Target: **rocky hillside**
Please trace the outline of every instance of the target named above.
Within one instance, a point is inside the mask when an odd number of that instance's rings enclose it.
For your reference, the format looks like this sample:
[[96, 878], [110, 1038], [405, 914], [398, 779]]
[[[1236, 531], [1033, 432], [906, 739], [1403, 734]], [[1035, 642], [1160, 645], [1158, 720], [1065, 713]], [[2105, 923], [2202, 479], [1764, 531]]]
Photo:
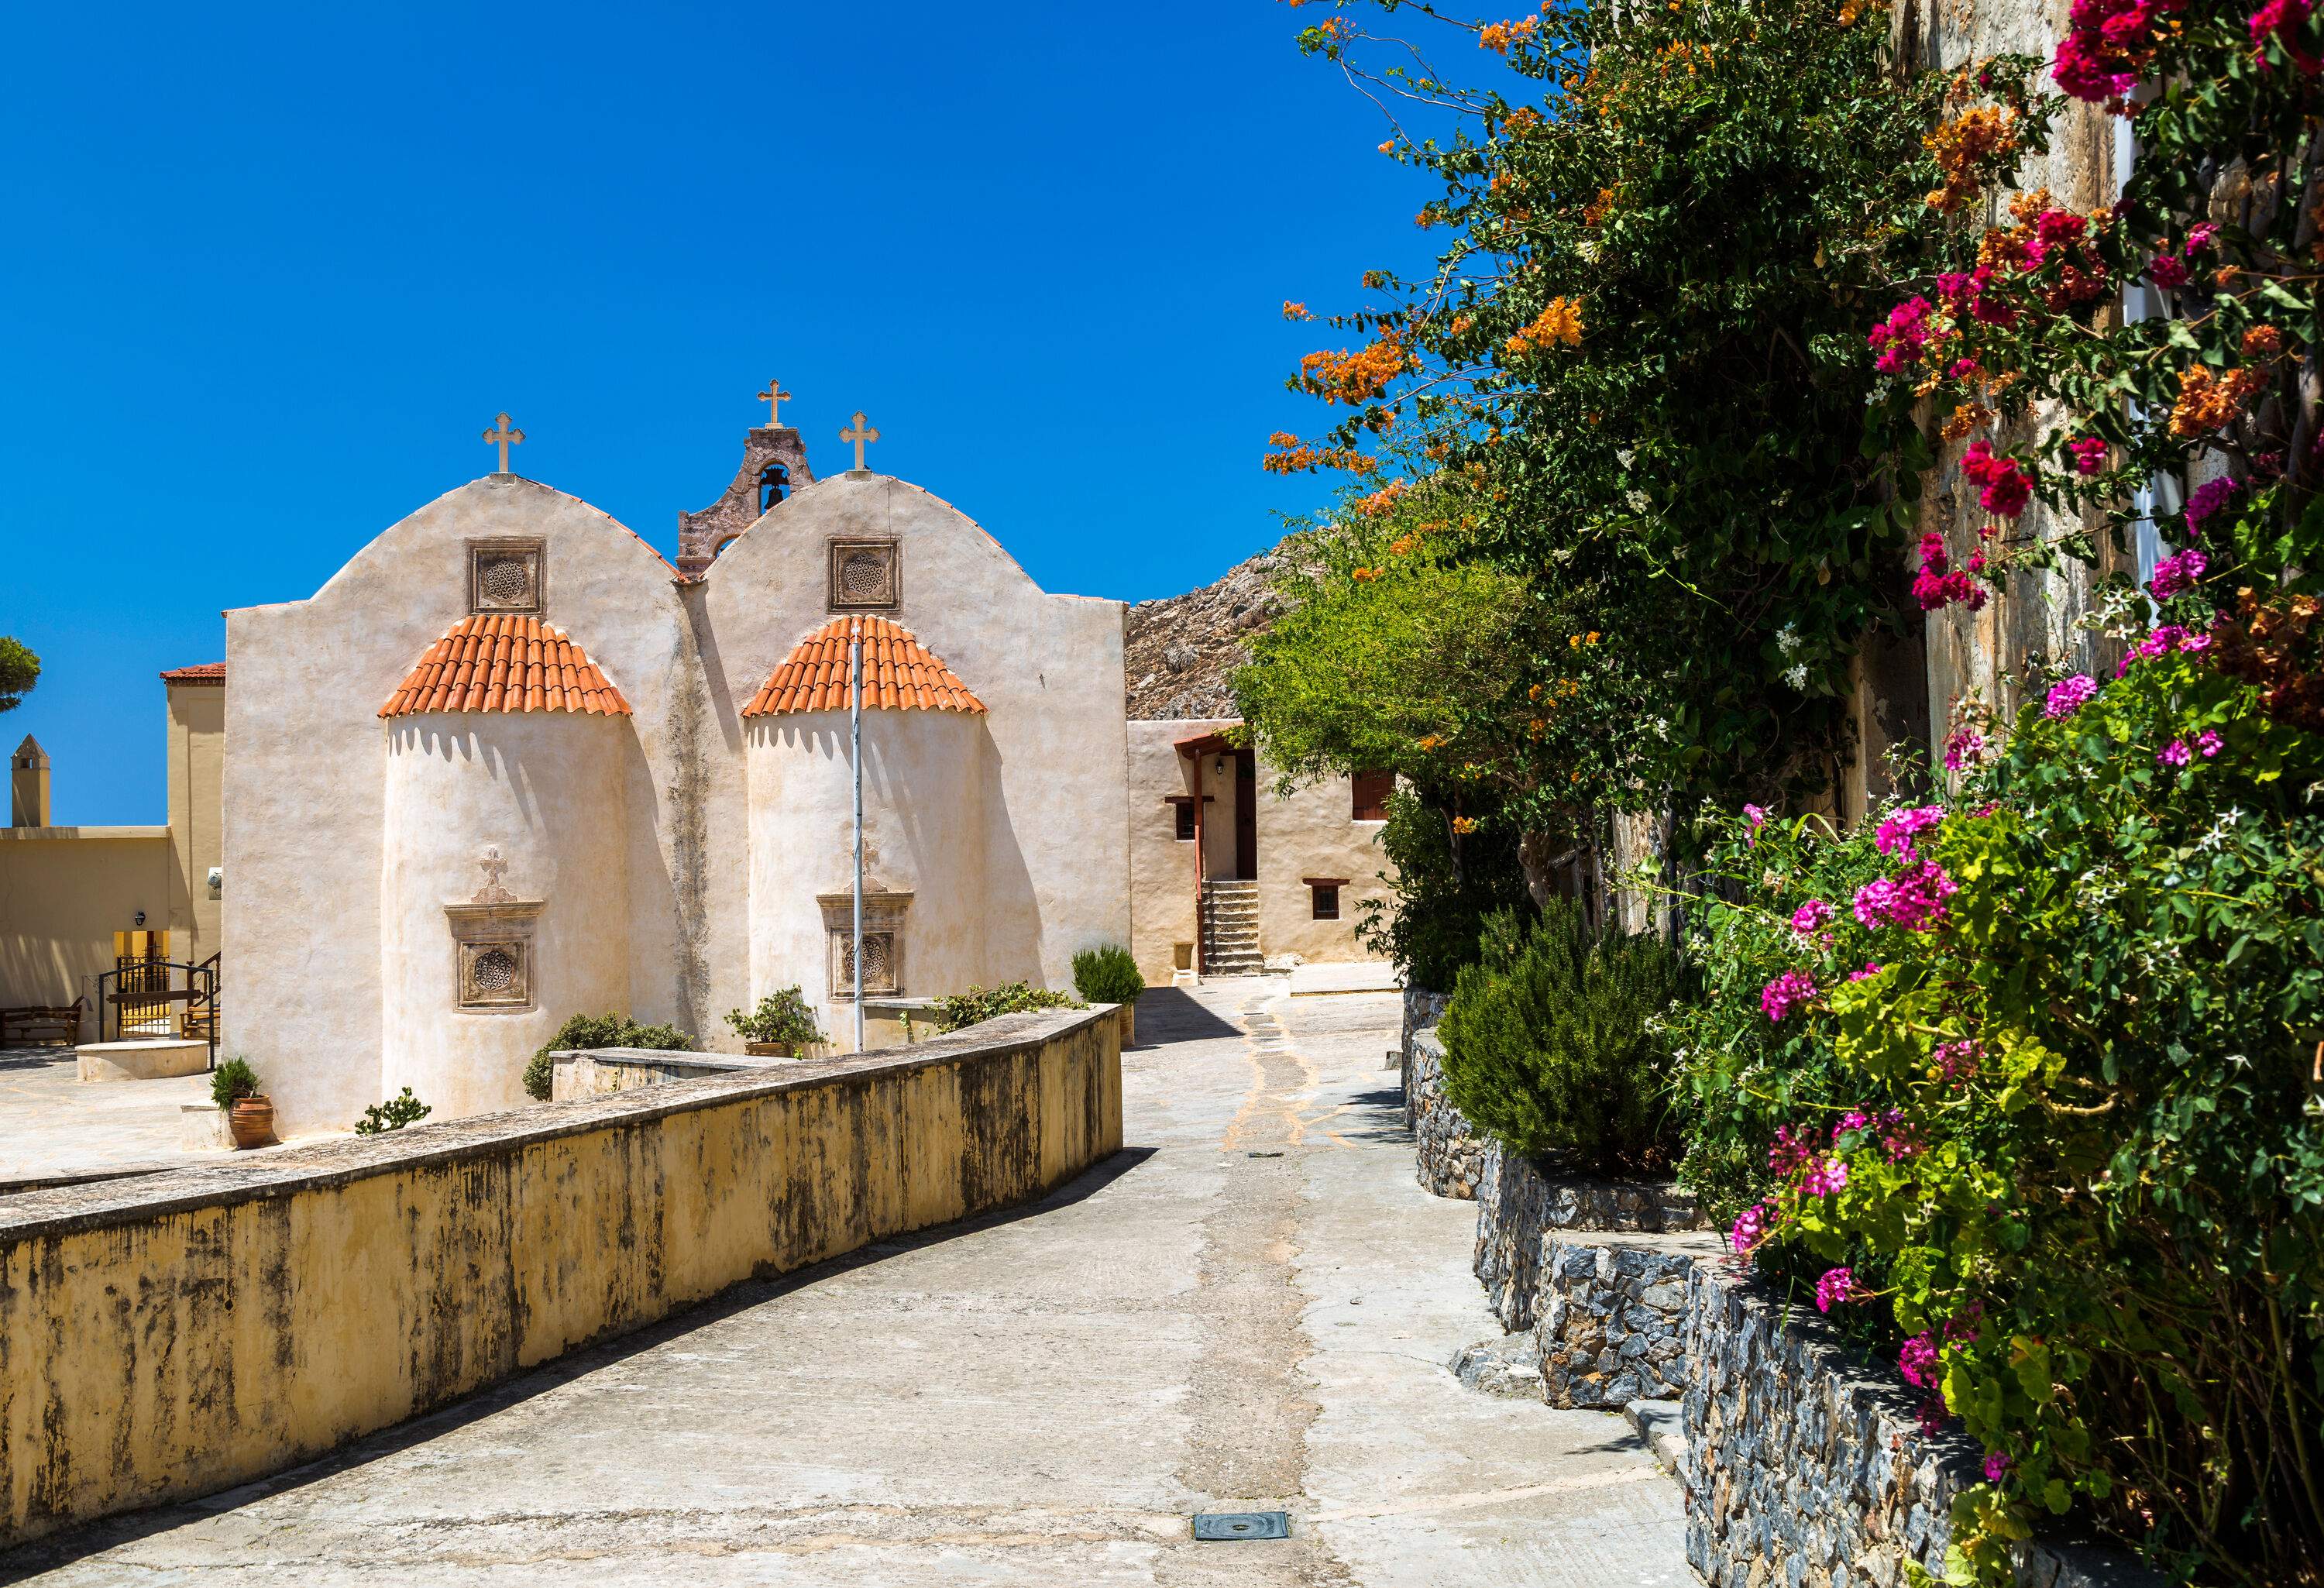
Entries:
[[1272, 582], [1284, 565], [1284, 548], [1278, 547], [1238, 565], [1214, 583], [1178, 596], [1137, 603], [1128, 613], [1125, 660], [1128, 714], [1133, 720], [1228, 716], [1236, 715], [1229, 688], [1232, 671], [1249, 660], [1243, 642], [1268, 624], [1281, 607]]

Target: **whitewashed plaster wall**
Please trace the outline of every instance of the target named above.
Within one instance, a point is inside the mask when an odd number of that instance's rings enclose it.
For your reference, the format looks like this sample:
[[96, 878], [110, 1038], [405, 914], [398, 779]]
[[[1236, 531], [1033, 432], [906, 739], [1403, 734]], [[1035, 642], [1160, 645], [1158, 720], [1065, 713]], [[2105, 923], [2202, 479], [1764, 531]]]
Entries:
[[[631, 725], [620, 716], [539, 713], [433, 713], [394, 720], [387, 734], [381, 970], [383, 1011], [381, 1091], [387, 1095], [408, 1085], [444, 1119], [523, 1105], [522, 1075], [529, 1057], [575, 1012], [627, 1011], [632, 1001], [629, 957], [628, 816], [623, 756]], [[508, 867], [500, 885], [518, 899], [545, 905], [530, 929], [530, 1009], [475, 1010], [456, 1007], [456, 950], [444, 906], [473, 900], [484, 880], [476, 857], [491, 845]]]
[[[686, 1018], [678, 901], [689, 843], [679, 755], [692, 629], [669, 565], [632, 532], [591, 505], [530, 480], [495, 475], [468, 484], [424, 506], [365, 545], [310, 599], [228, 613], [227, 741], [224, 785], [225, 931], [230, 948], [223, 1048], [248, 1057], [274, 1101], [284, 1134], [345, 1129], [383, 1093], [383, 902], [387, 731], [376, 712], [430, 644], [468, 613], [467, 543], [475, 538], [537, 538], [546, 545], [546, 621], [569, 633], [633, 706], [614, 743], [626, 808], [639, 816], [623, 835], [631, 948], [625, 1002], [641, 1020]], [[473, 861], [441, 881], [432, 927], [446, 933], [440, 901], [473, 893], [479, 881]]]
[[[982, 854], [955, 873], [976, 895], [985, 976], [1070, 989], [1073, 953], [1130, 937], [1130, 865], [1125, 845], [1127, 772], [1122, 670], [1123, 603], [1043, 593], [991, 536], [950, 504], [915, 485], [878, 474], [847, 472], [820, 480], [779, 503], [724, 550], [693, 591], [704, 680], [701, 808], [706, 876], [747, 877], [751, 791], [742, 709], [797, 643], [829, 620], [829, 542], [835, 539], [894, 540], [901, 558], [899, 607], [879, 614], [904, 624], [986, 705], [970, 767], [910, 791], [910, 803], [933, 813], [939, 801], [982, 808]], [[745, 1006], [771, 986], [826, 981], [820, 932], [811, 962], [779, 968], [751, 952], [749, 912], [739, 905], [708, 910], [700, 938], [707, 1009]], [[801, 863], [804, 876], [845, 877], [845, 837], [835, 833], [837, 854]], [[915, 900], [905, 969], [917, 979], [920, 901]], [[866, 711], [867, 736], [877, 738], [888, 720], [924, 714]], [[737, 1046], [730, 1032], [695, 1027], [723, 1048]]]
[[[1275, 773], [1262, 761], [1258, 813], [1261, 943], [1268, 957], [1295, 954], [1310, 962], [1352, 962], [1383, 957], [1356, 937], [1360, 899], [1382, 895], [1388, 886], [1378, 879], [1388, 867], [1377, 840], [1385, 822], [1354, 820], [1351, 779], [1343, 775], [1323, 778], [1297, 787], [1286, 796], [1273, 793]], [[1339, 919], [1314, 920], [1311, 892], [1303, 879], [1312, 876], [1348, 878], [1340, 893]]]
[[1194, 794], [1188, 759], [1177, 754], [1175, 741], [1235, 725], [1235, 719], [1175, 719], [1129, 721], [1129, 836], [1133, 915], [1130, 945], [1142, 975], [1149, 984], [1168, 984], [1174, 973], [1174, 946], [1196, 941], [1194, 841], [1176, 839], [1176, 817], [1167, 797]]
[[[866, 887], [912, 895], [903, 919], [900, 996], [938, 996], [1020, 978], [1041, 979], [1033, 940], [998, 937], [989, 929], [985, 907], [990, 781], [997, 762], [982, 716], [953, 712], [866, 709], [862, 721]], [[832, 994], [828, 929], [817, 897], [851, 891], [853, 793], [847, 713], [824, 711], [752, 718], [747, 725], [751, 854], [749, 908], [752, 995], [798, 983], [836, 1050], [853, 1048], [852, 1001]]]
[[[1261, 946], [1267, 956], [1296, 954], [1311, 962], [1337, 964], [1380, 957], [1355, 937], [1359, 898], [1379, 895], [1386, 862], [1377, 845], [1382, 823], [1354, 821], [1351, 782], [1344, 775], [1320, 779], [1279, 796], [1277, 771], [1260, 759], [1256, 814]], [[1238, 719], [1134, 720], [1129, 724], [1130, 854], [1133, 904], [1132, 950], [1148, 983], [1169, 982], [1176, 944], [1194, 942], [1196, 925], [1193, 842], [1177, 839], [1167, 797], [1193, 792], [1189, 761], [1176, 752], [1178, 741], [1240, 725]], [[1232, 811], [1233, 764], [1230, 755], [1226, 774], [1216, 772], [1214, 756], [1203, 759], [1202, 783], [1214, 797], [1205, 812], [1205, 836], [1222, 810]], [[1338, 921], [1314, 920], [1307, 876], [1347, 876]], [[1233, 846], [1230, 841], [1222, 852], [1210, 848], [1213, 875], [1232, 872]]]

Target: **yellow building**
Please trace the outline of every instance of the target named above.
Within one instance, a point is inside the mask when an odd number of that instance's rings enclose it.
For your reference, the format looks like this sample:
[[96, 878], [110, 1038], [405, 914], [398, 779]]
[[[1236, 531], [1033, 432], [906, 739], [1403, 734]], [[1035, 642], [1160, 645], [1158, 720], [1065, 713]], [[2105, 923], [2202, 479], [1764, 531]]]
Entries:
[[[221, 791], [225, 736], [226, 664], [217, 663], [164, 671], [168, 766], [167, 826], [55, 826], [50, 798], [50, 760], [29, 735], [10, 757], [10, 825], [0, 832], [0, 1011], [60, 1007], [85, 1000], [81, 1039], [96, 1040], [100, 1028], [98, 976], [119, 970], [124, 962], [205, 963], [221, 952]], [[132, 1009], [133, 1022], [183, 1026], [183, 1005]]]

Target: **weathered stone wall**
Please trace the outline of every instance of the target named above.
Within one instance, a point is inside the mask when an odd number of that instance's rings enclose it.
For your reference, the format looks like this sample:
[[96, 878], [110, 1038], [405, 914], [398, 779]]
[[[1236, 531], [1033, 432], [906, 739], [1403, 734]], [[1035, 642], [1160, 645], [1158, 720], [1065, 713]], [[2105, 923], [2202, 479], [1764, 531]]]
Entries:
[[1443, 1094], [1443, 1048], [1433, 1026], [1414, 1032], [1406, 1044], [1404, 1069], [1406, 1117], [1416, 1140], [1416, 1168], [1420, 1184], [1434, 1195], [1457, 1199], [1475, 1199], [1488, 1145]]
[[[1689, 1560], [1711, 1588], [1764, 1588], [1779, 1578], [1790, 1588], [1900, 1588], [1912, 1564], [1942, 1578], [1952, 1497], [1980, 1480], [1976, 1449], [1955, 1431], [1930, 1437], [1918, 1428], [1914, 1400], [1893, 1370], [1849, 1347], [1811, 1314], [1784, 1304], [1729, 1259], [1692, 1263], [1685, 1306], [1684, 1485]], [[2020, 1547], [2017, 1577], [2024, 1588], [2159, 1588], [2161, 1580], [2119, 1552], [2043, 1541]]]
[[0, 1547], [106, 1514], [221, 1490], [301, 1462], [599, 1338], [650, 1324], [744, 1279], [791, 1270], [880, 1239], [1036, 1197], [1120, 1149], [1122, 1134], [1118, 1015], [1109, 1008], [1010, 1016], [907, 1049], [696, 1079], [259, 1155], [230, 1164], [22, 1195], [0, 1205]]
[[1694, 1199], [1666, 1183], [1550, 1174], [1536, 1164], [1489, 1140], [1480, 1152], [1476, 1194], [1480, 1205], [1473, 1267], [1504, 1329], [1514, 1332], [1533, 1327], [1536, 1301], [1541, 1291], [1545, 1237], [1560, 1231], [1689, 1232], [1702, 1226]]
[[1550, 1406], [1618, 1409], [1637, 1399], [1676, 1399], [1686, 1389], [1685, 1343], [1689, 1277], [1697, 1260], [1717, 1255], [1718, 1241], [1710, 1235], [1632, 1236], [1612, 1243], [1563, 1233], [1548, 1238], [1542, 1253], [1535, 1302], [1535, 1337], [1545, 1398]]

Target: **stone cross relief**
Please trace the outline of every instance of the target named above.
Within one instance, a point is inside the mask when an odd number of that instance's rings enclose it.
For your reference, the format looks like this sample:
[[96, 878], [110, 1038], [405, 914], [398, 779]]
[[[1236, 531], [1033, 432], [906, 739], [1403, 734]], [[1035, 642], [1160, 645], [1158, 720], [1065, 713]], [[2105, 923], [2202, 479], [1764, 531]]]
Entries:
[[867, 444], [881, 439], [881, 431], [867, 426], [865, 414], [860, 410], [853, 414], [854, 424], [853, 429], [844, 428], [839, 438], [844, 442], [853, 442], [855, 449], [855, 472], [865, 471], [865, 448]]
[[498, 444], [498, 473], [504, 475], [510, 473], [509, 461], [509, 447], [512, 444], [521, 444], [526, 439], [523, 431], [511, 428], [511, 416], [505, 411], [497, 416], [497, 429], [484, 431], [482, 438], [485, 442]]
[[485, 877], [484, 883], [470, 901], [478, 904], [495, 904], [513, 901], [515, 896], [503, 886], [502, 880], [510, 866], [496, 845], [486, 847], [476, 863]]
[[779, 428], [779, 405], [781, 402], [792, 400], [794, 395], [782, 389], [779, 380], [770, 380], [766, 389], [756, 394], [758, 399], [770, 404], [769, 428]]

